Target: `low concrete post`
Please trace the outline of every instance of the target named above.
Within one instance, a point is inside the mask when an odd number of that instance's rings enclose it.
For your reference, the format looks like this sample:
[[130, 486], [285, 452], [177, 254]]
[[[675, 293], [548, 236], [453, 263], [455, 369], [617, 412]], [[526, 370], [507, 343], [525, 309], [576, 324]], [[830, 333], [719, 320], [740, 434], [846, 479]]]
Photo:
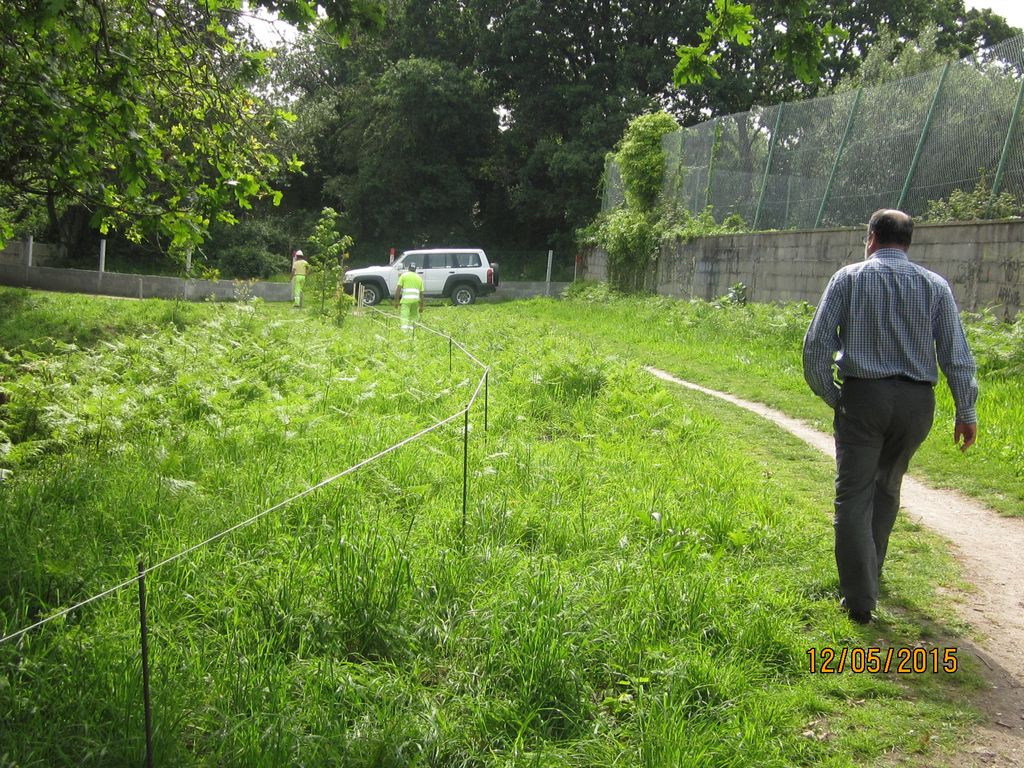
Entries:
[[547, 259], [546, 279], [545, 280], [546, 285], [545, 290], [545, 296], [550, 295], [550, 288], [552, 267], [553, 251], [549, 249]]
[[353, 316], [362, 316], [365, 310], [364, 305], [364, 283], [358, 283], [355, 288], [354, 297], [355, 295], [355, 304], [353, 312]]
[[106, 238], [100, 240], [99, 261], [99, 272], [102, 273], [105, 271], [105, 262], [106, 242]]
[[26, 258], [25, 260], [26, 266], [31, 267], [33, 259], [33, 235], [29, 234], [27, 238], [25, 245], [26, 250], [25, 254]]

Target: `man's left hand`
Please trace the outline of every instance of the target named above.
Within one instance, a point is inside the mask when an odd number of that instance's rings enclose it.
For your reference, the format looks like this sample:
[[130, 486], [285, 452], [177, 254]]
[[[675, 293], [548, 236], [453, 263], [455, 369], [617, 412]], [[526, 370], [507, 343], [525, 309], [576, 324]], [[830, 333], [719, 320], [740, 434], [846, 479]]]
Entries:
[[966, 451], [975, 443], [977, 435], [977, 423], [970, 424], [957, 422], [954, 428], [954, 433], [953, 437], [955, 445], [959, 445], [962, 452]]

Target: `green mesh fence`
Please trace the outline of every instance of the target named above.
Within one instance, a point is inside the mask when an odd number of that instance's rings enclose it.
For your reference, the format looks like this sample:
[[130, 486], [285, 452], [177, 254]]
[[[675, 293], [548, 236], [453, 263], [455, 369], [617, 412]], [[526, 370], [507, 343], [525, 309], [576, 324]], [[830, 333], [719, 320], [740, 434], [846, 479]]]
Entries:
[[606, 164], [604, 178], [604, 187], [602, 201], [602, 210], [609, 210], [624, 205], [625, 199], [622, 179], [617, 163], [610, 159]]
[[[737, 213], [754, 229], [805, 229], [863, 224], [880, 207], [898, 207], [918, 217], [927, 213], [931, 201], [945, 200], [956, 190], [972, 191], [982, 181], [993, 197], [1005, 191], [1024, 201], [1024, 121], [1019, 119], [1024, 101], [1024, 36], [1004, 42], [978, 57], [957, 61], [913, 77], [810, 100], [767, 107], [715, 119], [663, 137], [666, 158], [663, 194], [667, 205], [697, 213], [711, 204], [717, 219]], [[605, 171], [604, 210], [625, 204], [621, 175], [613, 160]]]

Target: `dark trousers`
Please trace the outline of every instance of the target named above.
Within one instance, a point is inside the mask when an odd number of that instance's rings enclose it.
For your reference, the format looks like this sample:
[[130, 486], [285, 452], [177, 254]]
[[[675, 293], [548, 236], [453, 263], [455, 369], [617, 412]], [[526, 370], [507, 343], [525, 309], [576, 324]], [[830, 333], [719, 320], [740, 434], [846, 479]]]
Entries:
[[837, 467], [834, 526], [835, 534], [835, 554], [842, 594], [850, 611], [873, 611], [877, 601], [879, 581], [891, 531], [899, 508], [901, 483], [911, 458], [930, 430], [934, 415], [935, 397], [931, 385], [899, 379], [846, 379], [834, 417]]

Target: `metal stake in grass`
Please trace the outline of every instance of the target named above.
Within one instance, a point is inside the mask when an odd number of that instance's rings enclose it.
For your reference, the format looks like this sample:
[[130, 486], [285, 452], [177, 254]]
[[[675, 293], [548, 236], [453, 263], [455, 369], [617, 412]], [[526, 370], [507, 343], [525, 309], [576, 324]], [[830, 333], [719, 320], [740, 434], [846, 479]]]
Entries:
[[146, 615], [145, 570], [143, 560], [138, 562], [138, 571], [141, 649], [143, 684], [143, 693], [146, 751], [146, 768], [152, 768], [153, 762], [152, 725], [149, 666], [148, 659], [148, 635]]
[[466, 538], [467, 503], [468, 485], [468, 429], [469, 423], [468, 419], [469, 411], [468, 405], [464, 412], [464, 444], [463, 477], [462, 506], [462, 517], [461, 538], [463, 550], [465, 550]]

